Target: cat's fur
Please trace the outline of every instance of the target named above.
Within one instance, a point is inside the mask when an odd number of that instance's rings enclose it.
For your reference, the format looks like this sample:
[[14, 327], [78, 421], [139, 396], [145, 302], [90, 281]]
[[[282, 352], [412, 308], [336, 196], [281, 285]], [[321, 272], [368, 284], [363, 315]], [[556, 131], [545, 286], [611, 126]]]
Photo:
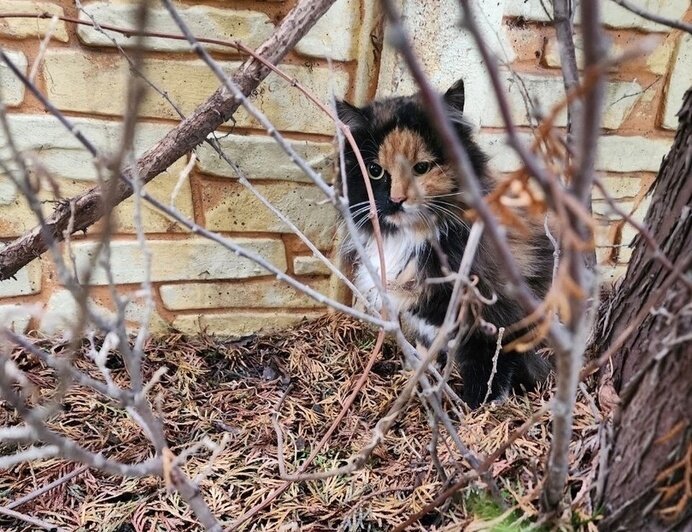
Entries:
[[[447, 257], [452, 271], [457, 271], [469, 236], [470, 222], [464, 218], [466, 209], [456, 180], [445, 159], [441, 143], [417, 95], [379, 100], [361, 108], [337, 101], [338, 115], [351, 131], [369, 170], [383, 241], [389, 293], [398, 309], [403, 329], [409, 340], [424, 348], [429, 347], [443, 321], [452, 290], [452, 283], [427, 284], [426, 279], [443, 277], [440, 260], [431, 243], [436, 240]], [[508, 292], [503, 272], [496, 262], [493, 247], [486, 238], [482, 238], [470, 273], [479, 277], [478, 289], [486, 297], [497, 294], [497, 301], [491, 305], [481, 305], [472, 328], [455, 354], [463, 379], [463, 399], [473, 408], [484, 402], [498, 338], [478, 327], [479, 317], [499, 327], [512, 325], [526, 315]], [[553, 264], [552, 247], [540, 224], [533, 224], [534, 229], [531, 235], [507, 233], [514, 254], [529, 285], [540, 298], [549, 288]], [[536, 352], [518, 353], [502, 351], [499, 357], [489, 400], [505, 397], [512, 389], [531, 388], [546, 377], [550, 367]], [[344, 152], [348, 201], [372, 265], [379, 273], [379, 259], [371, 222], [368, 216], [368, 196], [354, 152], [347, 144]], [[463, 120], [464, 88], [461, 79], [445, 93], [444, 102], [459, 139], [466, 148], [485, 194], [494, 187], [486, 167], [487, 158], [472, 138], [470, 126]], [[357, 287], [376, 306], [382, 304], [368, 272], [359, 261], [351, 240], [347, 236], [342, 247], [345, 258], [354, 265], [354, 280]], [[502, 341], [506, 345], [515, 335], [507, 334]]]

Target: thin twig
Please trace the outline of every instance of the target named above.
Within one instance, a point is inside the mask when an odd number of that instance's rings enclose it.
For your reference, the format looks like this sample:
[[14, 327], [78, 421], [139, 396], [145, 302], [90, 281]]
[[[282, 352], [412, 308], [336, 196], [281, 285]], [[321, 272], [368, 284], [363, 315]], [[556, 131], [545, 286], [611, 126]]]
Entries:
[[499, 327], [498, 333], [495, 352], [492, 361], [492, 369], [487, 384], [487, 390], [483, 402], [487, 402], [489, 397], [491, 393], [493, 381], [497, 370], [497, 365], [499, 356], [502, 349], [502, 339], [505, 329], [504, 327]]
[[[572, 24], [573, 18], [572, 0], [553, 0], [553, 18], [559, 50], [560, 62], [565, 90], [567, 94], [579, 85], [579, 78]], [[575, 138], [579, 138], [579, 132], [574, 129], [580, 125], [581, 101], [573, 98], [568, 105], [568, 117], [567, 128], [568, 146], [573, 146]]]
[[673, 28], [681, 30], [686, 32], [692, 34], [692, 24], [689, 24], [681, 20], [670, 19], [654, 13], [634, 4], [628, 0], [611, 0], [627, 10], [640, 16], [645, 19]]
[[[230, 119], [239, 106], [239, 102], [222, 86], [191, 114], [137, 160], [138, 173], [146, 183], [159, 175], [174, 162], [190, 151], [223, 123]], [[256, 51], [275, 63], [279, 62], [332, 4], [335, 0], [301, 0], [281, 21], [272, 35]], [[48, 248], [42, 234], [43, 230], [51, 231], [56, 239], [61, 240], [70, 213], [59, 205], [47, 220], [49, 224], [45, 229], [38, 226], [10, 244], [0, 252], [0, 280], [8, 278]], [[74, 231], [84, 230], [99, 219], [101, 210], [99, 186], [76, 197], [77, 218]], [[245, 94], [251, 93], [270, 71], [253, 59], [244, 62], [234, 74], [234, 80]], [[129, 197], [133, 193], [130, 184], [124, 181], [117, 184], [115, 199], [116, 204]], [[4, 53], [3, 60], [11, 63]]]
[[15, 519], [23, 521], [37, 527], [54, 532], [62, 532], [64, 529], [46, 522], [34, 517], [0, 506], [0, 514], [2, 514]]
[[50, 483], [18, 499], [17, 499], [4, 507], [8, 509], [14, 509], [28, 502], [59, 486], [86, 471], [90, 468], [86, 465], [81, 466], [76, 468]]
[[[385, 336], [383, 331], [380, 331], [377, 338], [372, 352], [364, 369], [353, 390], [345, 402], [340, 413], [331, 424], [328, 430], [318, 443], [305, 461], [298, 470], [299, 474], [305, 472], [312, 463], [338, 426], [352, 405], [365, 383], [383, 344]], [[271, 492], [267, 497], [235, 519], [230, 529], [236, 529], [243, 523], [257, 514], [288, 489], [293, 481], [287, 481]]]

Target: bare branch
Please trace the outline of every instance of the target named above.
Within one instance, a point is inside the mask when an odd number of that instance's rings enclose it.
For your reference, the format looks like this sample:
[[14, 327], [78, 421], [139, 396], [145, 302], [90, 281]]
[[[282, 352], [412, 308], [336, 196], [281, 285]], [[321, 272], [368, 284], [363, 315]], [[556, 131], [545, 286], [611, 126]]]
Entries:
[[[553, 17], [559, 48], [560, 62], [566, 94], [575, 89], [579, 84], [579, 78], [573, 34], [573, 13], [571, 0], [553, 0]], [[581, 101], [573, 98], [568, 105], [568, 122], [567, 127], [568, 145], [572, 146], [575, 138], [579, 138], [579, 133], [573, 129], [578, 126], [581, 109]]]
[[63, 529], [51, 524], [31, 516], [0, 506], [0, 514], [28, 523], [36, 527], [53, 532], [62, 532]]
[[[241, 103], [222, 87], [140, 158], [137, 162], [136, 174], [146, 183], [161, 173], [177, 160], [201, 142], [222, 123], [230, 119]], [[335, 0], [302, 0], [281, 22], [275, 32], [256, 52], [274, 63], [279, 62], [332, 4]], [[47, 245], [42, 236], [40, 227], [36, 227], [27, 234], [14, 241], [0, 252], [0, 281], [9, 278], [30, 261], [47, 250]], [[83, 231], [100, 218], [103, 211], [101, 190], [97, 186], [75, 198], [75, 231]], [[243, 94], [250, 94], [269, 73], [269, 69], [254, 59], [249, 59], [242, 64], [232, 78]], [[56, 240], [62, 240], [70, 215], [69, 210], [60, 205], [47, 220], [47, 226]], [[120, 181], [116, 185], [115, 205], [132, 195], [132, 189], [128, 182]], [[4, 52], [0, 51], [0, 56], [10, 67], [11, 62]], [[134, 172], [129, 171], [122, 174], [131, 178]], [[14, 68], [15, 75], [19, 72]]]
[[[587, 297], [590, 293], [596, 293], [595, 279], [588, 269], [585, 254], [573, 246], [565, 248], [569, 268], [569, 275], [583, 293], [570, 297], [570, 316], [568, 327], [572, 336], [572, 349], [556, 353], [557, 389], [554, 407], [553, 438], [547, 468], [547, 474], [542, 496], [542, 502], [547, 511], [555, 510], [562, 498], [568, 472], [569, 444], [572, 434], [573, 412], [584, 351], [596, 305], [592, 302], [590, 308]], [[595, 163], [605, 91], [605, 82], [603, 74], [597, 74], [596, 80], [585, 98], [579, 132], [580, 138], [576, 140], [577, 153], [570, 193], [583, 207], [590, 208], [591, 194], [595, 173]], [[581, 0], [581, 21], [584, 45], [585, 65], [587, 69], [601, 64], [605, 55], [605, 48], [600, 21], [599, 0]], [[582, 241], [592, 241], [589, 226], [570, 213], [571, 226]]]
[[[328, 305], [344, 313], [379, 326], [388, 331], [398, 326], [396, 323], [373, 317], [327, 297], [282, 271], [260, 255], [237, 244], [230, 239], [219, 235], [200, 226], [193, 221], [188, 219], [176, 210], [153, 197], [144, 190], [140, 190], [140, 197], [194, 233], [221, 244], [225, 248], [256, 263], [277, 277], [321, 303]], [[98, 149], [76, 129], [69, 118], [60, 111], [15, 67], [15, 73], [54, 116], [99, 160], [103, 158]], [[55, 223], [48, 218], [38, 227], [5, 248], [0, 253], [0, 278], [2, 274], [3, 255], [14, 245], [12, 256], [28, 258], [24, 254], [27, 250], [26, 241], [31, 239], [35, 232], [55, 230]], [[76, 215], [81, 218], [92, 216], [96, 201], [100, 209], [104, 206], [100, 191], [98, 187], [74, 199]], [[335, 197], [331, 188], [296, 154], [296, 162], [302, 161], [305, 166], [303, 169], [315, 178], [315, 182], [324, 184], [325, 192], [338, 204], [343, 204], [343, 200]], [[115, 202], [123, 200], [117, 195], [123, 187], [129, 187], [126, 194], [131, 195], [133, 185], [131, 176], [123, 173], [118, 181], [108, 181], [116, 184]], [[58, 207], [53, 215], [54, 218], [59, 211], [64, 213], [63, 207]], [[10, 261], [12, 268], [24, 266]], [[70, 224], [71, 216], [66, 212], [67, 218], [64, 222]], [[0, 57], [4, 57], [4, 52], [0, 49]], [[92, 206], [86, 209], [83, 205]], [[292, 148], [286, 144], [292, 152]], [[75, 228], [79, 225], [75, 223]]]
[[84, 465], [74, 469], [70, 472], [51, 482], [14, 501], [6, 506], [7, 509], [13, 509], [25, 504], [51, 490], [59, 486], [84, 472], [88, 470], [89, 466]]

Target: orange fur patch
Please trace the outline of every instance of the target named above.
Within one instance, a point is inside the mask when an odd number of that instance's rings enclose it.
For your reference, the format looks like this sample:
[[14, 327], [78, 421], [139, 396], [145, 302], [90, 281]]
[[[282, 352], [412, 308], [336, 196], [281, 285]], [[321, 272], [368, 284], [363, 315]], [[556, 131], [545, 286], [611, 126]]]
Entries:
[[[455, 185], [451, 171], [446, 165], [444, 166], [433, 165], [430, 171], [420, 177], [418, 181], [419, 188], [421, 188], [426, 196], [433, 196], [451, 193], [455, 189]], [[455, 200], [452, 198], [447, 198], [451, 201]]]
[[384, 139], [379, 149], [378, 162], [391, 175], [391, 197], [404, 197], [408, 200], [417, 201], [419, 195], [430, 196], [449, 193], [454, 189], [454, 184], [447, 169], [433, 164], [428, 172], [420, 176], [415, 176], [415, 187], [412, 183], [414, 176], [412, 167], [419, 162], [431, 162], [435, 159], [428, 149], [423, 138], [417, 133], [408, 129], [395, 128]]

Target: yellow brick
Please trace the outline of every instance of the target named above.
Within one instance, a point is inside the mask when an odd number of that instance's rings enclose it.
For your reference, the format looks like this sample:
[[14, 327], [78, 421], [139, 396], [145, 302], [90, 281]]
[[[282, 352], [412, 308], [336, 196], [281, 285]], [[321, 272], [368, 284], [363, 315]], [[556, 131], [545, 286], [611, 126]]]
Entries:
[[[24, 98], [26, 90], [24, 85], [18, 77], [17, 78], [4, 61], [0, 61], [0, 85], [2, 88], [2, 97], [6, 106], [17, 106], [21, 104]], [[22, 52], [10, 50], [4, 50], [13, 65], [25, 75], [27, 72], [28, 65], [26, 56]]]
[[[167, 205], [170, 203], [171, 194], [176, 184], [180, 173], [186, 163], [181, 159], [172, 166], [165, 172], [156, 177], [145, 186], [145, 190], [152, 196]], [[141, 200], [141, 213], [143, 226], [146, 232], [188, 232], [185, 228], [176, 221], [154, 207], [144, 200]], [[123, 233], [136, 233], [135, 214], [135, 199], [131, 196], [114, 209], [114, 216], [116, 232]], [[175, 200], [175, 208], [186, 218], [193, 218], [192, 196], [189, 180], [185, 180]], [[80, 181], [60, 179], [58, 183], [63, 197], [73, 197], [93, 187], [94, 183]], [[90, 233], [99, 229], [99, 225], [89, 231]], [[43, 195], [51, 195], [48, 190]]]
[[[290, 228], [282, 222], [248, 190], [237, 181], [229, 181], [222, 184], [207, 184], [202, 194], [207, 228], [215, 231], [291, 232]], [[255, 183], [255, 188], [291, 221], [320, 249], [329, 249], [334, 237], [336, 222], [336, 212], [331, 204], [317, 204], [324, 199], [324, 195], [315, 186], [298, 184], [287, 182], [278, 182], [269, 184]]]
[[[41, 262], [38, 260], [34, 260], [17, 272], [13, 278], [0, 281], [0, 298], [33, 294], [41, 291]], [[6, 245], [0, 242], [0, 252]]]
[[[97, 58], [85, 55], [77, 50], [51, 50], [46, 55], [43, 72], [48, 96], [60, 109], [106, 115], [122, 115], [126, 100], [126, 87], [129, 74], [127, 62], [117, 57]], [[333, 132], [333, 123], [325, 114], [297, 90], [273, 73], [260, 86], [252, 100], [267, 115], [277, 128], [282, 130], [329, 134]], [[211, 70], [200, 60], [168, 60], [150, 59], [144, 69], [148, 78], [160, 88], [167, 91], [169, 96], [186, 114], [190, 113], [219, 87], [220, 83]], [[345, 92], [348, 82], [348, 75], [342, 72], [332, 72], [326, 67], [283, 66], [284, 71], [291, 77], [295, 77], [320, 99], [327, 102], [333, 87], [339, 97]], [[178, 118], [177, 114], [161, 96], [151, 90], [141, 106], [140, 115], [147, 117]], [[244, 111], [240, 109], [235, 116], [236, 124], [241, 127], [259, 127]], [[239, 62], [221, 62], [224, 69], [230, 76], [238, 66]]]
[[[239, 41], [252, 48], [256, 48], [272, 33], [274, 26], [267, 15], [257, 11], [215, 8], [207, 6], [177, 6], [178, 12], [194, 35], [201, 37], [234, 41]], [[102, 25], [106, 24], [126, 28], [136, 28], [136, 3], [120, 4], [109, 2], [94, 2], [86, 5], [84, 10]], [[78, 26], [78, 34], [81, 41], [92, 46], [105, 46], [114, 47], [113, 39], [122, 47], [133, 47], [136, 40], [118, 33], [105, 30], [106, 35], [89, 26]], [[165, 8], [152, 8], [149, 13], [147, 30], [154, 32], [180, 34], [180, 30]], [[152, 37], [144, 40], [145, 48], [158, 51], [191, 51], [191, 46], [187, 41]], [[215, 51], [229, 53], [237, 53], [236, 49], [226, 46], [204, 44], [205, 48]], [[80, 19], [88, 21], [92, 20], [84, 12], [80, 12]]]
[[[224, 282], [204, 283], [193, 283], [166, 285], [160, 286], [160, 293], [165, 307], [171, 310], [227, 308], [233, 307], [250, 308], [274, 308], [278, 307], [309, 308], [324, 306], [312, 298], [298, 291], [286, 283], [275, 280], [260, 280], [258, 281], [243, 281], [239, 283]], [[312, 288], [328, 296], [328, 280], [322, 280], [309, 284]]]
[[[12, 38], [21, 39], [29, 37], [44, 37], [51, 24], [51, 19], [27, 18], [0, 18], [0, 35]], [[52, 15], [64, 16], [64, 11], [60, 6], [47, 2], [41, 2], [25, 0], [0, 0], [0, 14], [11, 13], [26, 13], [37, 14], [48, 13]], [[58, 21], [51, 38], [64, 42], [69, 41], [64, 21]]]
[[[50, 214], [53, 201], [73, 197], [96, 185], [97, 173], [91, 154], [55, 119], [48, 115], [25, 115], [13, 114], [8, 117], [10, 129], [17, 148], [38, 161], [50, 174], [59, 188], [59, 198], [54, 195], [52, 185], [46, 180], [42, 181], [39, 196], [44, 201], [44, 213]], [[0, 175], [0, 237], [18, 236], [36, 225], [36, 219], [7, 177]], [[121, 124], [117, 122], [80, 118], [71, 118], [77, 129], [106, 155], [118, 149], [121, 137]], [[168, 204], [185, 162], [181, 160], [146, 185], [146, 190], [156, 198]], [[135, 139], [135, 154], [139, 156], [166, 134], [170, 127], [164, 125], [139, 123]], [[180, 229], [164, 215], [143, 202], [143, 218], [145, 230], [152, 232], [166, 232]], [[116, 208], [115, 213], [119, 220], [118, 232], [134, 233], [134, 204], [131, 198]], [[175, 202], [176, 208], [187, 217], [193, 216], [192, 198], [189, 181], [184, 181]], [[0, 132], [0, 156], [6, 160], [10, 157], [6, 144], [4, 133]]]
[[[310, 178], [296, 165], [274, 139], [268, 136], [223, 134], [218, 132], [216, 136], [222, 150], [239, 168], [247, 179], [272, 179], [311, 182]], [[334, 168], [334, 147], [332, 143], [301, 140], [291, 140], [290, 145], [316, 172], [320, 173], [325, 181], [331, 182]], [[206, 142], [198, 148], [198, 166], [201, 171], [208, 174], [227, 177], [238, 177], [230, 165], [219, 156]]]
[[[183, 240], [151, 240], [147, 242], [147, 249], [151, 256], [151, 265], [150, 276], [152, 282], [182, 280], [235, 279], [268, 275], [267, 271], [252, 261], [242, 257], [214, 242], [203, 238], [194, 238]], [[111, 263], [115, 284], [141, 283], [145, 278], [145, 265], [143, 251], [136, 240], [119, 240], [111, 243]], [[247, 250], [259, 255], [282, 271], [286, 271], [286, 262], [284, 246], [280, 240], [259, 238], [233, 238], [233, 242]], [[85, 241], [73, 242], [72, 249], [81, 279], [90, 271], [90, 284], [103, 285], [108, 283], [108, 278], [104, 269], [100, 265], [92, 269], [90, 265], [98, 243]]]
[[310, 319], [318, 317], [320, 313], [313, 311], [287, 313], [283, 312], [232, 312], [197, 315], [198, 314], [179, 316], [174, 320], [173, 327], [185, 333], [194, 334], [204, 330], [209, 333], [235, 337], [248, 335], [261, 332], [265, 333], [297, 324], [304, 319]]

